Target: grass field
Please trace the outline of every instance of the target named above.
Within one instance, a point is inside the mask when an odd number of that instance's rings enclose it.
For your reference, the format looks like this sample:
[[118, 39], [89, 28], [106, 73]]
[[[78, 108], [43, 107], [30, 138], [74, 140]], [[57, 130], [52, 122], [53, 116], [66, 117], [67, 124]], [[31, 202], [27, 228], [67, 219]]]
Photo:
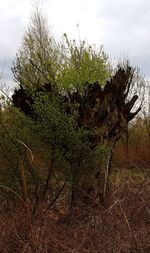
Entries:
[[[100, 205], [86, 205], [81, 203], [76, 207], [72, 209], [68, 208], [66, 203], [65, 196], [50, 209], [47, 209], [40, 203], [36, 215], [33, 216], [33, 204], [27, 203], [25, 207], [21, 202], [6, 201], [1, 203], [0, 220], [0, 252], [5, 253], [51, 253], [71, 252], [74, 253], [123, 253], [127, 252], [150, 253], [150, 187], [149, 166], [148, 155], [146, 160], [142, 163], [142, 157], [126, 159], [120, 148], [120, 152], [116, 151], [115, 163], [113, 163], [114, 171], [111, 177], [112, 190], [111, 191], [109, 208], [106, 209]], [[146, 168], [142, 167], [144, 162]]]

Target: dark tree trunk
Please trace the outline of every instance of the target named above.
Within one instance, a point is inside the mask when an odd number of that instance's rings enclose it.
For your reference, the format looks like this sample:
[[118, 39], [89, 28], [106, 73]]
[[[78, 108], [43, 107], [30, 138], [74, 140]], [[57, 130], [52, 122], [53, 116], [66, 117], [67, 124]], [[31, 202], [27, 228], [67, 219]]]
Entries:
[[[118, 68], [115, 75], [107, 82], [103, 90], [98, 83], [92, 84], [87, 84], [82, 95], [78, 94], [70, 94], [70, 101], [77, 102], [79, 105], [78, 109], [79, 111], [79, 115], [78, 122], [79, 126], [83, 126], [96, 131], [96, 138], [100, 144], [106, 144], [108, 152], [107, 153], [105, 159], [96, 175], [97, 183], [97, 187], [95, 184], [93, 191], [96, 191], [98, 185], [98, 193], [99, 203], [105, 206], [109, 206], [110, 192], [110, 186], [111, 164], [113, 152], [113, 149], [116, 143], [123, 135], [127, 136], [128, 128], [128, 124], [137, 114], [141, 110], [140, 106], [135, 112], [131, 112], [131, 111], [139, 96], [135, 95], [129, 100], [131, 101], [126, 102], [127, 97], [130, 91], [131, 85], [133, 81], [134, 74], [134, 70], [129, 65], [125, 68]], [[82, 187], [82, 191], [89, 193], [85, 183], [86, 174], [82, 179], [82, 183], [80, 185], [78, 180], [74, 184], [78, 184]], [[78, 191], [74, 189], [73, 198], [74, 203], [79, 196]], [[93, 194], [97, 199], [97, 194]], [[93, 188], [92, 184], [90, 188]]]

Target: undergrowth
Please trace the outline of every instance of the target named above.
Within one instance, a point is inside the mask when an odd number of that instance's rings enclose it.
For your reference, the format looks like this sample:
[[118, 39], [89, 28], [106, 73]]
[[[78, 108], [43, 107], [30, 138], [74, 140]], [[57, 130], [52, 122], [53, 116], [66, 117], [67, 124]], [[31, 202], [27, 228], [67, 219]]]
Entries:
[[14, 204], [10, 204], [9, 208], [4, 202], [1, 206], [0, 223], [1, 223], [0, 230], [0, 252], [9, 253], [35, 253], [59, 253], [63, 252], [86, 253], [112, 253], [131, 252], [146, 253], [150, 252], [150, 244], [149, 240], [150, 236], [150, 198], [149, 194], [150, 190], [150, 180], [143, 171], [143, 177], [135, 172], [131, 175], [131, 170], [126, 168], [121, 172], [116, 170], [111, 179], [112, 184], [111, 201], [111, 205], [106, 209], [99, 205], [88, 205], [80, 203], [72, 209], [66, 206], [65, 200], [57, 203], [50, 209], [45, 208], [40, 204], [36, 215], [33, 215], [33, 204], [28, 203], [24, 205], [21, 203], [14, 206]]

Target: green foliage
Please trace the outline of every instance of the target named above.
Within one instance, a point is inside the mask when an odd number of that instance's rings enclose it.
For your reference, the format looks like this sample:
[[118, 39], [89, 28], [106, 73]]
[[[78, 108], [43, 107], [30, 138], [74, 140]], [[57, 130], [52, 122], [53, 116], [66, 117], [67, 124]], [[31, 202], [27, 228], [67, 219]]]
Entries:
[[82, 90], [83, 85], [86, 83], [92, 83], [99, 82], [103, 86], [106, 81], [111, 73], [111, 69], [110, 65], [108, 61], [108, 57], [105, 52], [102, 46], [98, 49], [94, 48], [94, 46], [88, 45], [85, 41], [81, 41], [78, 43], [74, 40], [69, 41], [67, 36], [68, 35], [64, 34], [64, 38], [65, 40], [62, 52], [62, 63], [60, 71], [58, 74], [58, 76], [57, 80], [62, 89], [80, 89]]
[[25, 34], [22, 42], [22, 46], [18, 53], [12, 69], [15, 79], [18, 83], [28, 88], [35, 88], [40, 86], [45, 83], [55, 83], [55, 79], [58, 65], [58, 60], [57, 45], [53, 37], [50, 33], [48, 27], [46, 18], [41, 11], [37, 8], [31, 17], [31, 21]]
[[29, 146], [32, 151], [32, 149], [36, 150], [36, 145], [40, 143], [38, 133], [33, 132], [31, 128], [31, 120], [29, 119], [17, 109], [10, 106], [5, 110], [0, 113], [0, 136], [3, 138], [0, 138], [0, 158], [1, 156], [0, 162], [1, 166], [0, 167], [1, 170], [0, 183], [1, 184], [12, 189], [19, 193], [20, 193], [21, 189], [20, 190], [21, 185], [20, 184], [21, 180], [19, 168], [19, 161], [22, 160], [24, 167], [24, 173], [27, 181], [29, 185], [29, 189], [32, 189], [31, 193], [33, 192], [33, 184], [35, 183], [36, 177], [39, 177], [38, 172], [39, 174], [38, 167], [34, 164], [30, 164], [31, 159], [25, 146], [25, 144], [27, 148]]
[[[32, 119], [19, 112], [17, 108], [9, 107], [5, 111], [1, 112], [0, 119], [0, 135], [4, 137], [0, 139], [0, 154], [3, 158], [3, 168], [1, 168], [1, 172], [0, 183], [5, 186], [15, 190], [18, 194], [22, 195], [21, 180], [19, 172], [19, 158], [23, 159], [25, 180], [26, 180], [27, 186], [28, 198], [33, 201], [37, 198], [44, 198], [43, 192], [47, 192], [46, 187], [46, 182], [48, 182], [48, 188], [52, 198], [57, 187], [65, 180], [72, 185], [76, 177], [80, 177], [80, 180], [84, 180], [84, 176], [90, 178], [94, 177], [96, 171], [99, 167], [103, 157], [103, 147], [97, 147], [93, 149], [90, 141], [89, 136], [96, 134], [92, 131], [77, 126], [77, 121], [78, 114], [75, 108], [72, 114], [67, 115], [64, 110], [61, 103], [60, 97], [58, 96], [43, 92], [41, 92], [36, 95], [34, 106], [36, 117], [36, 119]], [[33, 151], [36, 156], [34, 162], [32, 162], [27, 147]], [[10, 198], [15, 197], [10, 192]], [[39, 162], [38, 163], [37, 154], [39, 158]], [[50, 172], [50, 178], [48, 181], [49, 174]]]
[[49, 143], [51, 147], [55, 150], [58, 159], [58, 154], [71, 164], [73, 164], [81, 155], [84, 156], [85, 148], [86, 150], [86, 145], [88, 144], [84, 143], [83, 137], [87, 131], [78, 127], [76, 117], [77, 119], [77, 112], [74, 111], [74, 114], [68, 115], [64, 112], [59, 99], [53, 96], [52, 95], [49, 99], [48, 94], [41, 94], [41, 93], [37, 96], [34, 107], [37, 116], [36, 123], [34, 126], [34, 130], [38, 132], [42, 137], [45, 142]]
[[[19, 147], [17, 142], [16, 139], [17, 138], [19, 133], [18, 132], [23, 128], [18, 128], [18, 124], [15, 119], [13, 115], [13, 118], [11, 114], [8, 109], [7, 111], [0, 112], [0, 137], [1, 135], [0, 142], [0, 147], [1, 167], [1, 171], [0, 184], [7, 186], [15, 190], [19, 189], [18, 188], [18, 170], [17, 166], [19, 155]], [[15, 130], [19, 129], [18, 130], [18, 131]]]
[[108, 61], [108, 57], [105, 52], [102, 46], [98, 49], [94, 48], [94, 46], [88, 45], [85, 41], [81, 41], [80, 40], [78, 44], [74, 39], [69, 41], [67, 36], [68, 35], [64, 34], [64, 41], [57, 43], [54, 38], [50, 33], [48, 27], [47, 21], [42, 12], [37, 8], [31, 17], [31, 21], [26, 32], [22, 42], [22, 45], [18, 53], [12, 69], [16, 82], [28, 89], [40, 87], [46, 83], [51, 83], [51, 84], [59, 87], [63, 92], [69, 89], [82, 89], [82, 87], [86, 82], [91, 83], [99, 82], [102, 85], [104, 85], [105, 81], [110, 77], [111, 71], [110, 63]]

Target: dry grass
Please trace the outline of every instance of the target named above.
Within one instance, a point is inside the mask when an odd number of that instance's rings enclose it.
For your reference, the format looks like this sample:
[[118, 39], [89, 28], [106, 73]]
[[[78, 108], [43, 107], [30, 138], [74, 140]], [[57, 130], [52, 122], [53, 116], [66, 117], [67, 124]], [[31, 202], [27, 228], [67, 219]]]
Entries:
[[130, 145], [130, 154], [126, 156], [124, 148], [122, 144], [117, 147], [115, 153], [115, 169], [111, 178], [112, 182], [111, 203], [109, 208], [105, 209], [100, 206], [94, 207], [81, 204], [77, 207], [71, 210], [67, 209], [63, 204], [55, 206], [52, 209], [45, 211], [41, 205], [35, 218], [32, 214], [32, 206], [22, 206], [22, 204], [17, 202], [15, 207], [14, 203], [9, 203], [9, 208], [7, 208], [8, 204], [0, 203], [0, 253], [89, 253], [150, 253], [150, 178], [149, 174], [150, 162], [150, 148], [149, 143], [143, 145], [139, 140], [138, 147], [136, 142]]
[[61, 208], [57, 209], [54, 206], [52, 210], [46, 211], [40, 207], [37, 216], [33, 218], [31, 211], [32, 207], [17, 207], [13, 210], [1, 212], [0, 221], [0, 252], [5, 253], [59, 253], [63, 252], [82, 253], [120, 253], [131, 252], [146, 253], [150, 252], [150, 182], [149, 178], [143, 178], [139, 175], [132, 174], [126, 170], [117, 172], [113, 175], [112, 196], [112, 204], [108, 209], [104, 209], [100, 206], [96, 208], [90, 206], [80, 205], [72, 210], [66, 210], [61, 204]]

